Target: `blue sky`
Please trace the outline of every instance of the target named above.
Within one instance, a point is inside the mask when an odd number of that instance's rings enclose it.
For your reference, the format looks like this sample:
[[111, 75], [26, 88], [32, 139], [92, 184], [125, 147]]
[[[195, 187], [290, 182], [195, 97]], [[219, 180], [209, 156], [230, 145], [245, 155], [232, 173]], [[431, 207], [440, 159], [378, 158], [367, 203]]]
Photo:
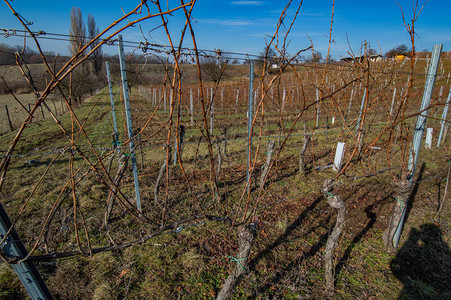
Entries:
[[[287, 1], [277, 0], [251, 0], [247, 1], [233, 0], [197, 0], [193, 15], [196, 21], [194, 25], [199, 48], [259, 54], [265, 46], [265, 37], [274, 33], [275, 25]], [[336, 0], [333, 32], [332, 37], [334, 41], [331, 47], [331, 56], [336, 59], [347, 55], [351, 48], [354, 53], [358, 53], [365, 39], [375, 50], [384, 52], [403, 43], [410, 45], [410, 40], [402, 21], [401, 10], [394, 0], [384, 0], [374, 1]], [[15, 0], [10, 2], [17, 11], [28, 20], [33, 22], [32, 30], [43, 30], [47, 32], [68, 34], [70, 21], [70, 9], [74, 6], [81, 7], [85, 21], [89, 13], [93, 15], [99, 28], [105, 27], [122, 15], [122, 10], [127, 11], [136, 6], [140, 1], [99, 0], [95, 1], [75, 0], [55, 1], [31, 1]], [[289, 37], [289, 54], [310, 45], [309, 37], [313, 42], [314, 47], [325, 56], [327, 51], [332, 4], [332, 0], [304, 0], [301, 11]], [[451, 51], [451, 24], [448, 20], [451, 7], [451, 0], [428, 0], [416, 23], [417, 40], [416, 44], [417, 50], [432, 49], [433, 43], [444, 43], [444, 51]], [[141, 26], [149, 42], [168, 44], [168, 39], [161, 28], [148, 33], [160, 23], [160, 19], [144, 21]], [[20, 24], [3, 1], [0, 5], [0, 28], [21, 28]], [[43, 49], [67, 55], [68, 44], [64, 42], [48, 41], [42, 40]], [[175, 13], [169, 20], [169, 26], [174, 37], [178, 36], [184, 20], [183, 13]], [[142, 41], [141, 33], [138, 28], [131, 28], [123, 33], [124, 40]], [[412, 16], [412, 0], [399, 0], [408, 21]], [[0, 37], [0, 43], [15, 45], [22, 44], [22, 39]], [[287, 20], [291, 19], [300, 0], [293, 2]], [[103, 50], [108, 53], [116, 54], [118, 48], [110, 46]], [[170, 6], [178, 5], [180, 1], [168, 0]], [[185, 46], [192, 46], [187, 39]], [[165, 6], [167, 1], [161, 1]]]

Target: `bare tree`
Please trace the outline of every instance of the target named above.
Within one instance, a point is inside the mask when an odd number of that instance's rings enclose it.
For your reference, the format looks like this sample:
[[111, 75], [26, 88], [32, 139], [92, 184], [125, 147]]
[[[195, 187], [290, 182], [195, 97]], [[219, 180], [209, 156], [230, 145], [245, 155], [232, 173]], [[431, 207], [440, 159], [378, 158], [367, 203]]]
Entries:
[[[70, 30], [70, 52], [72, 56], [75, 56], [79, 51], [85, 45], [86, 29], [83, 21], [81, 9], [77, 7], [72, 7], [70, 17], [71, 21]], [[83, 53], [79, 54], [83, 56]]]
[[[91, 14], [88, 14], [87, 26], [88, 34], [89, 39], [92, 40], [99, 34], [99, 30], [96, 26], [96, 24], [94, 18]], [[102, 62], [102, 52], [101, 47], [99, 47], [93, 52], [91, 56], [92, 58], [95, 72], [99, 72], [101, 70]], [[99, 40], [94, 40], [90, 46], [91, 51], [92, 50], [99, 44]]]
[[201, 68], [203, 73], [212, 81], [216, 83], [217, 82], [221, 79], [221, 78], [229, 76], [225, 73], [225, 67], [228, 63], [228, 58], [222, 54], [220, 55], [222, 56], [214, 57], [205, 57], [201, 63]]

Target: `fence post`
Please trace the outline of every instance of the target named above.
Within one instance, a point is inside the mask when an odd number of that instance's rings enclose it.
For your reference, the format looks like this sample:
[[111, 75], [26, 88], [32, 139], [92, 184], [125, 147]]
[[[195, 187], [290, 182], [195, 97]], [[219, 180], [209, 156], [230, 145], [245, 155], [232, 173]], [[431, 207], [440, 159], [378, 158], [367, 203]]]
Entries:
[[392, 116], [393, 112], [394, 104], [396, 96], [396, 88], [394, 88], [393, 93], [392, 101], [390, 109], [390, 117]]
[[451, 85], [450, 88], [445, 106], [443, 111], [442, 116], [440, 121], [441, 127], [437, 143], [437, 147], [439, 147], [441, 143], [443, 136], [444, 131], [446, 124], [447, 113], [448, 111], [449, 105], [451, 98]]
[[164, 88], [163, 93], [164, 102], [163, 105], [164, 103], [163, 110], [166, 111], [166, 88]]
[[237, 90], [236, 99], [236, 111], [234, 112], [238, 113], [238, 109], [239, 95], [239, 89]]
[[408, 166], [409, 174], [407, 179], [412, 182], [417, 162], [422, 139], [427, 120], [428, 108], [430, 104], [436, 77], [438, 65], [440, 60], [440, 55], [442, 50], [443, 44], [436, 44], [433, 48], [432, 55], [426, 80], [424, 93], [420, 110], [420, 115], [418, 116], [413, 139], [413, 145], [409, 157]]
[[[31, 299], [35, 300], [40, 299], [54, 299], [48, 289], [35, 265], [30, 261], [28, 260], [21, 263], [11, 264], [14, 271], [19, 278], [25, 288]], [[27, 251], [16, 231], [12, 228], [8, 237], [1, 246], [2, 251], [5, 256], [21, 259], [27, 256]], [[6, 212], [0, 203], [0, 237], [3, 238], [12, 226], [12, 224]]]
[[11, 122], [9, 113], [7, 105], [5, 105], [5, 109], [7, 117], [10, 130], [12, 133], [13, 129], [12, 122]]
[[[29, 102], [28, 107], [28, 114], [30, 114], [31, 110], [31, 106]], [[30, 120], [30, 122], [31, 124], [33, 120], [33, 116]]]
[[183, 147], [185, 132], [185, 126], [183, 125], [179, 125], [178, 129], [177, 127], [178, 135], [178, 140], [176, 136], [174, 151], [174, 156], [173, 163], [174, 167], [177, 163], [178, 156], [180, 153], [180, 161], [182, 158]]
[[286, 91], [286, 90], [284, 87], [282, 99], [281, 112], [284, 113], [285, 107]]
[[133, 140], [134, 135], [132, 125], [132, 121], [130, 107], [128, 88], [128, 84], [126, 74], [125, 61], [123, 45], [122, 35], [118, 35], [119, 47], [119, 53], [120, 67], [122, 82], [124, 101], [125, 111], [126, 115], [127, 123], [128, 136], [130, 140], [129, 146], [130, 150], [130, 157], [132, 161], [132, 165], [134, 181], [135, 193], [136, 198], [137, 208], [140, 212], [142, 212], [140, 195], [138, 174], [137, 169], [136, 159], [134, 149], [135, 151], [134, 138]]
[[348, 107], [348, 114], [350, 113], [353, 99], [354, 89], [352, 89], [351, 92], [350, 99]]
[[174, 95], [174, 91], [175, 87], [171, 87], [170, 91], [169, 102], [169, 107], [170, 111], [169, 109], [170, 113], [172, 111], [173, 103], [173, 96], [175, 99]]
[[364, 94], [362, 100], [360, 109], [357, 123], [356, 130], [356, 136], [358, 132], [359, 131], [360, 125], [361, 120], [363, 111], [365, 105], [366, 95], [367, 90], [365, 87]]
[[214, 115], [214, 99], [213, 88], [211, 88], [210, 95], [211, 99], [210, 104], [210, 135], [213, 135], [213, 131]]
[[[425, 84], [425, 87], [420, 110], [420, 115], [418, 116], [413, 139], [413, 145], [409, 156], [408, 165], [409, 175], [408, 173], [407, 179], [412, 183], [416, 167], [419, 152], [426, 124], [429, 104], [430, 105], [432, 93], [434, 87], [438, 66], [443, 45], [441, 44], [434, 45]], [[392, 243], [395, 248], [398, 246], [399, 240], [405, 217], [407, 205], [403, 205], [403, 210], [401, 218], [394, 235]]]
[[248, 110], [247, 114], [248, 120], [248, 136], [247, 159], [247, 170], [246, 177], [247, 187], [248, 193], [250, 190], [250, 165], [251, 161], [252, 139], [252, 132], [253, 110], [253, 92], [254, 70], [254, 63], [250, 61], [249, 70], [249, 89]]
[[44, 111], [42, 107], [42, 104], [39, 106], [43, 117], [44, 120], [45, 118]]
[[319, 127], [320, 111], [320, 92], [318, 87], [316, 87], [316, 102], [317, 100], [316, 107], [316, 120], [315, 127], [317, 128]]
[[190, 122], [191, 120], [191, 126], [193, 126], [193, 116], [194, 112], [193, 101], [193, 96], [192, 89], [190, 89], [190, 107], [191, 117]]
[[57, 101], [55, 100], [51, 102], [53, 102], [53, 104], [55, 111], [55, 115], [58, 115], [56, 104], [55, 102]]
[[113, 121], [114, 126], [115, 142], [115, 148], [118, 148], [119, 144], [119, 137], [118, 133], [116, 116], [115, 111], [114, 103], [113, 92], [112, 87], [110, 74], [109, 63], [110, 62], [106, 61], [106, 68], [107, 76], [109, 91], [111, 105]]

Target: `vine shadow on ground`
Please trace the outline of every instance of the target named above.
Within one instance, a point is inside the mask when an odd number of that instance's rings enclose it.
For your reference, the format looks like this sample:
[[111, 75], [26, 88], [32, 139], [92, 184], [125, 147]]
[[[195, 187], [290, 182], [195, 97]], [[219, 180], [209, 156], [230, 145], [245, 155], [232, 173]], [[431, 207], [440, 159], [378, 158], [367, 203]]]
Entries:
[[324, 197], [320, 196], [314, 200], [314, 202], [303, 211], [301, 213], [292, 223], [285, 231], [282, 235], [278, 237], [275, 241], [266, 247], [263, 251], [259, 252], [255, 258], [249, 263], [249, 270], [253, 270], [258, 262], [281, 244], [287, 240], [287, 239], [292, 233], [295, 229], [299, 227], [304, 219], [306, 219], [310, 212], [312, 212], [314, 208], [318, 205], [323, 198]]
[[[302, 223], [313, 211], [318, 205], [324, 197], [320, 196], [315, 199], [315, 201], [304, 210], [300, 214], [288, 227], [283, 234], [278, 237], [274, 242], [269, 245], [263, 250], [257, 254], [257, 255], [249, 264], [249, 270], [255, 271], [256, 266], [259, 261], [268, 255], [280, 245], [283, 243], [288, 242], [290, 237], [294, 232]], [[284, 275], [288, 273], [300, 263], [300, 262], [296, 260], [275, 274], [270, 280], [270, 281], [257, 288], [253, 293], [261, 293], [267, 290], [270, 286], [274, 285], [281, 280]], [[327, 234], [320, 237], [318, 242], [314, 245], [310, 247], [308, 251], [302, 254], [301, 260], [304, 261], [314, 256], [325, 244], [327, 240], [328, 234]], [[311, 233], [310, 231], [305, 234]], [[313, 230], [318, 227], [315, 227]]]
[[386, 202], [389, 197], [388, 196], [370, 205], [365, 208], [365, 212], [369, 221], [367, 225], [355, 236], [351, 243], [346, 249], [342, 257], [336, 266], [335, 271], [335, 284], [337, 284], [337, 280], [343, 268], [346, 264], [349, 259], [350, 259], [352, 251], [357, 244], [363, 239], [372, 227], [373, 227], [377, 220], [377, 215], [372, 210], [378, 205]]
[[423, 162], [421, 168], [420, 168], [418, 176], [411, 193], [408, 199], [407, 203], [405, 219], [405, 222], [402, 224], [405, 225], [409, 217], [411, 211], [413, 207], [414, 200], [418, 192], [420, 184], [423, 178], [424, 172], [426, 167], [426, 163]]

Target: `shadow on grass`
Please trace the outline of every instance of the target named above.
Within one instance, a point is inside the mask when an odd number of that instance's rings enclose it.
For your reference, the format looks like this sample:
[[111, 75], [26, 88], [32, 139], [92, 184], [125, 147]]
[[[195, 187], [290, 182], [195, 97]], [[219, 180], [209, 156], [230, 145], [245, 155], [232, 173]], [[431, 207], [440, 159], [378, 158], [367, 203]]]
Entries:
[[440, 228], [433, 224], [422, 224], [419, 229], [413, 228], [410, 232], [409, 237], [390, 264], [393, 274], [405, 285], [398, 299], [451, 299], [451, 252], [448, 245], [444, 240]]
[[[253, 291], [254, 297], [258, 295], [267, 292], [272, 287], [276, 286], [279, 282], [283, 282], [287, 277], [290, 277], [291, 281], [303, 283], [297, 287], [301, 290], [305, 289], [305, 280], [306, 280], [302, 274], [303, 272], [302, 268], [306, 266], [302, 263], [313, 257], [317, 254], [326, 243], [328, 238], [328, 234], [323, 234], [325, 235], [321, 235], [317, 243], [311, 246], [308, 251], [304, 252], [294, 260], [273, 275], [265, 284], [260, 286], [255, 290]], [[297, 278], [292, 278], [293, 276]]]
[[368, 224], [355, 236], [351, 243], [346, 249], [342, 257], [336, 266], [335, 271], [335, 285], [340, 273], [350, 257], [353, 250], [355, 246], [356, 246], [375, 224], [377, 220], [377, 214], [372, 211], [378, 204], [386, 202], [389, 197], [388, 196], [370, 205], [365, 208], [365, 212], [369, 220]]
[[403, 225], [406, 224], [407, 221], [411, 211], [413, 207], [414, 200], [418, 192], [420, 184], [423, 178], [424, 172], [426, 167], [426, 163], [422, 163], [422, 165], [419, 171], [419, 172], [418, 176], [411, 193], [408, 199], [407, 204], [406, 210], [405, 221]]
[[320, 203], [323, 198], [324, 197], [320, 196], [314, 200], [315, 201], [302, 212], [285, 231], [282, 235], [278, 237], [275, 241], [266, 247], [263, 251], [259, 252], [253, 260], [249, 262], [249, 269], [254, 270], [256, 265], [259, 261], [270, 253], [281, 244], [287, 241], [289, 236], [293, 233], [293, 231], [297, 229], [304, 219], [306, 219], [310, 212]]
[[[324, 198], [320, 195], [315, 201], [302, 212], [290, 225], [283, 234], [278, 237], [275, 241], [266, 247], [263, 251], [259, 252], [255, 258], [249, 263], [249, 269], [255, 272], [255, 268], [259, 261], [267, 256], [279, 246], [284, 243], [293, 241], [293, 238], [290, 238], [294, 232], [313, 211]], [[327, 240], [328, 234], [325, 234], [320, 237], [317, 243], [308, 248], [305, 253], [302, 253], [301, 257], [290, 263], [272, 276], [270, 280], [257, 288], [254, 292], [260, 294], [268, 291], [268, 289], [276, 284], [288, 274], [302, 262], [316, 255], [325, 244]], [[320, 226], [316, 226], [302, 235], [304, 236], [312, 232]], [[300, 238], [298, 236], [294, 239]], [[253, 295], [257, 297], [257, 294]]]

